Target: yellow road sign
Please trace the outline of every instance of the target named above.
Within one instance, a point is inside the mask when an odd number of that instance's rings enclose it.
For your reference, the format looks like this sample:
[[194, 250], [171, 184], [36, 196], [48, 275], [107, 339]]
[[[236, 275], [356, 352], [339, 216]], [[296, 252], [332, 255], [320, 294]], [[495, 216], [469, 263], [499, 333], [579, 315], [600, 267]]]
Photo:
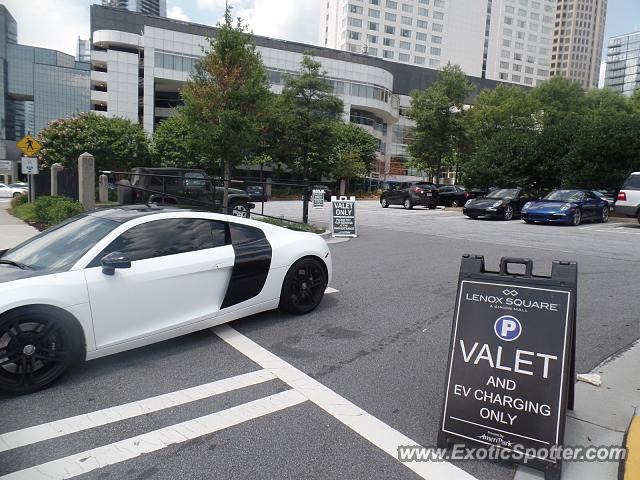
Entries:
[[17, 147], [22, 151], [25, 156], [34, 156], [41, 150], [43, 146], [34, 138], [30, 135], [27, 135], [17, 142], [16, 143]]

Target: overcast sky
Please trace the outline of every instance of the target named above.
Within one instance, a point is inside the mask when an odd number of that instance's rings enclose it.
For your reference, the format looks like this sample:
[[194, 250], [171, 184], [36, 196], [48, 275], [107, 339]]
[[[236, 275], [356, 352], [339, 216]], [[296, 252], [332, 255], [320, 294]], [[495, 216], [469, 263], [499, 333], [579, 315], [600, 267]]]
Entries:
[[[4, 3], [18, 23], [19, 42], [23, 44], [50, 48], [75, 54], [78, 37], [89, 38], [89, 5], [100, 2], [93, 0], [5, 0]], [[256, 34], [312, 44], [317, 44], [321, 13], [325, 0], [229, 0], [230, 4], [235, 7], [234, 15], [243, 17]], [[209, 25], [215, 25], [223, 15], [225, 0], [167, 0], [168, 17]], [[640, 30], [640, 0], [609, 0], [609, 8], [605, 41], [611, 36]]]

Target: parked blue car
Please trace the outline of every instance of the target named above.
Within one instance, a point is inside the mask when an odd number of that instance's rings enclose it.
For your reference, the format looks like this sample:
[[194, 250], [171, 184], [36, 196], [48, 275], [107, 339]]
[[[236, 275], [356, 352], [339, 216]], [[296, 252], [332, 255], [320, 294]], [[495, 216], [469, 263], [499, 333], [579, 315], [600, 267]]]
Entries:
[[609, 203], [594, 191], [573, 189], [559, 189], [553, 191], [542, 199], [526, 203], [522, 209], [521, 218], [527, 223], [541, 222], [556, 223], [562, 223], [576, 226], [585, 220], [599, 221], [605, 223], [609, 218]]

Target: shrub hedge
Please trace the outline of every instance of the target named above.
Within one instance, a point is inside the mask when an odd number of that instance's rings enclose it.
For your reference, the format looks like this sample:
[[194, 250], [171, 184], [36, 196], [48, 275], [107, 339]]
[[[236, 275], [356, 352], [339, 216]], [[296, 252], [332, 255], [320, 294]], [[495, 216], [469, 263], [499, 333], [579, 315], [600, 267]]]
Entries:
[[69, 198], [57, 196], [45, 196], [37, 198], [32, 204], [25, 203], [18, 198], [15, 207], [12, 203], [12, 210], [13, 214], [22, 220], [35, 223], [45, 228], [53, 226], [69, 218], [84, 212], [84, 208], [82, 204]]

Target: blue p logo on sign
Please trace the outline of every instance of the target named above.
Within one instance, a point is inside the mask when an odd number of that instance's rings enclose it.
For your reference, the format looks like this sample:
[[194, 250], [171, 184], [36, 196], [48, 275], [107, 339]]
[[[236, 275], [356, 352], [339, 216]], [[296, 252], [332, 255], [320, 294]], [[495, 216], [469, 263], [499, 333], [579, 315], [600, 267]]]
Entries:
[[494, 325], [494, 331], [497, 336], [502, 340], [507, 341], [513, 341], [517, 339], [521, 335], [522, 331], [522, 327], [518, 319], [512, 316], [503, 316], [497, 319]]

